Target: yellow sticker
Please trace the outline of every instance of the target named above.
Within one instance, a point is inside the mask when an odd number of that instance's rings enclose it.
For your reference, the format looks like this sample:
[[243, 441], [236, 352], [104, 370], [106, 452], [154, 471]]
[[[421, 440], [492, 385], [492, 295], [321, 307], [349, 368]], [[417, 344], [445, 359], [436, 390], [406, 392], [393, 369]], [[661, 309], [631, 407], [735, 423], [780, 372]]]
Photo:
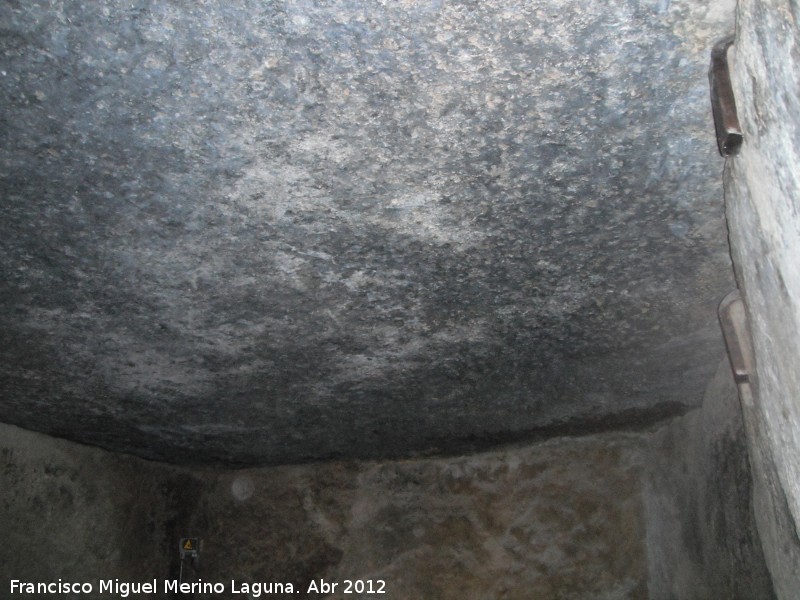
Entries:
[[187, 550], [192, 550], [193, 548], [192, 543], [192, 539], [187, 539], [183, 546], [184, 549]]

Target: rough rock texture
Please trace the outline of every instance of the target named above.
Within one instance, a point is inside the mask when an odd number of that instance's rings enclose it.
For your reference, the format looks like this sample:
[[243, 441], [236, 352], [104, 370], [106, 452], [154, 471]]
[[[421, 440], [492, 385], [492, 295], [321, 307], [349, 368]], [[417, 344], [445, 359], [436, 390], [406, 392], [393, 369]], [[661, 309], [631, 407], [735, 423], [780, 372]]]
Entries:
[[[167, 577], [169, 561], [176, 541], [170, 525], [184, 511], [188, 478], [165, 476], [173, 471], [129, 457], [124, 457], [0, 424], [0, 595], [6, 598], [43, 598], [47, 595], [10, 595], [10, 579], [32, 582], [91, 582], [97, 592], [99, 578], [141, 581]], [[48, 596], [60, 600], [85, 599], [87, 595], [56, 594]]]
[[726, 358], [706, 391], [702, 407], [670, 422], [652, 435], [650, 451], [644, 461], [643, 492], [646, 516], [649, 600], [762, 599], [776, 598], [764, 558], [754, 512], [753, 488], [744, 423], [738, 393]]
[[752, 466], [753, 500], [757, 526], [764, 556], [772, 578], [775, 591], [778, 598], [789, 600], [795, 598], [800, 587], [800, 538], [797, 525], [789, 505], [789, 498], [778, 473], [776, 455], [782, 450], [772, 451], [769, 429], [754, 398], [751, 383], [740, 386], [749, 450], [750, 461]]
[[731, 1], [605, 0], [600, 2], [536, 0], [373, 2], [76, 1], [9, 1], [0, 5], [0, 396], [0, 420], [103, 446], [170, 461], [266, 464], [326, 457], [374, 457], [457, 450], [537, 435], [650, 421], [698, 404], [721, 346], [713, 308], [731, 285], [705, 72], [711, 43], [733, 26]]
[[[204, 496], [196, 530], [205, 540], [203, 580], [233, 578], [239, 581], [309, 581], [314, 577], [342, 583], [345, 579], [385, 580], [388, 598], [485, 599], [645, 598], [647, 572], [640, 485], [641, 436], [607, 434], [576, 439], [557, 439], [526, 448], [451, 459], [433, 459], [399, 462], [328, 465], [244, 471], [220, 476]], [[237, 500], [234, 488], [237, 478], [250, 477], [254, 492], [247, 500]], [[330, 598], [348, 598], [340, 586]], [[302, 559], [306, 571], [297, 569]]]
[[[0, 424], [0, 590], [6, 595], [10, 580], [91, 582], [117, 577], [131, 583], [178, 578], [177, 541], [186, 535], [203, 538], [199, 570], [185, 569], [184, 580], [223, 583], [226, 593], [209, 596], [215, 600], [247, 597], [231, 594], [231, 584], [292, 583], [299, 591], [292, 598], [350, 598], [363, 596], [342, 594], [345, 579], [385, 580], [389, 599], [615, 600], [740, 598], [749, 600], [773, 597], [753, 529], [748, 475], [736, 405], [729, 381], [717, 379], [702, 408], [654, 433], [607, 433], [578, 438], [557, 438], [533, 445], [450, 459], [422, 459], [392, 462], [337, 462], [233, 471], [192, 470], [159, 465]], [[308, 593], [310, 582], [339, 583], [333, 595]], [[65, 600], [87, 597], [60, 595]]]
[[556, 439], [533, 446], [461, 458], [381, 463], [335, 463], [223, 472], [191, 471], [149, 463], [0, 424], [0, 589], [5, 596], [12, 580], [92, 582], [115, 577], [134, 582], [178, 578], [177, 542], [183, 535], [203, 538], [199, 572], [184, 571], [185, 579], [224, 583], [227, 592], [211, 598], [233, 598], [230, 583], [290, 582], [303, 588], [296, 598], [320, 598], [329, 596], [306, 592], [312, 579], [342, 582], [346, 579], [385, 579], [389, 598], [400, 600], [419, 598], [456, 599], [644, 599], [647, 573], [640, 485], [642, 437], [636, 434], [606, 434], [577, 439]]
[[737, 40], [733, 52], [733, 83], [745, 140], [740, 156], [730, 162], [726, 171], [725, 186], [733, 258], [747, 308], [757, 365], [752, 392], [753, 455], [759, 498], [759, 524], [767, 560], [776, 583], [776, 590], [781, 598], [795, 598], [800, 587], [800, 460], [800, 269], [800, 168], [800, 29], [798, 25], [800, 10], [796, 2], [740, 0], [738, 8]]

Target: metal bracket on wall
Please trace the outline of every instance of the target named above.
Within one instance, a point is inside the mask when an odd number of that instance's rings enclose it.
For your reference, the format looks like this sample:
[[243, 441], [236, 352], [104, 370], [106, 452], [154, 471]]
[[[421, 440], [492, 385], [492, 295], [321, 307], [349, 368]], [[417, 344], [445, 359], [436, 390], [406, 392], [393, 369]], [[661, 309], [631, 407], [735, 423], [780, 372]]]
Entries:
[[734, 41], [734, 36], [730, 35], [716, 43], [712, 49], [709, 76], [712, 109], [719, 151], [722, 156], [730, 156], [738, 154], [743, 141], [743, 135], [739, 122], [731, 80], [727, 55], [730, 47]]
[[738, 288], [726, 296], [719, 305], [718, 314], [734, 378], [737, 384], [750, 383], [754, 372], [754, 364], [752, 346], [744, 305]]

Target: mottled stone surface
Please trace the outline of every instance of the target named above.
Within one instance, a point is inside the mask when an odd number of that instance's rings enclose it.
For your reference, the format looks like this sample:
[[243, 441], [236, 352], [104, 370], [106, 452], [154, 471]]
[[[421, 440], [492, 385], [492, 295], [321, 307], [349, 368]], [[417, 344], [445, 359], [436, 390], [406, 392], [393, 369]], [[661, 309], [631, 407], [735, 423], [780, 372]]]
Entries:
[[796, 2], [780, 1], [740, 0], [738, 7], [737, 41], [731, 53], [733, 60], [733, 83], [745, 140], [740, 155], [729, 163], [724, 183], [730, 224], [732, 253], [749, 318], [757, 367], [752, 386], [752, 438], [760, 505], [759, 522], [767, 559], [780, 598], [795, 598], [800, 587], [800, 396], [800, 199], [800, 30], [798, 23], [800, 11]]
[[[195, 489], [191, 478], [171, 469], [16, 428], [0, 424], [0, 563], [0, 593], [7, 598], [54, 598], [58, 600], [85, 600], [87, 594], [11, 594], [11, 579], [28, 582], [88, 582], [98, 591], [98, 580], [118, 578], [124, 581], [145, 581], [169, 576], [169, 561], [175, 550], [176, 532], [170, 527], [189, 506]], [[120, 597], [95, 593], [87, 597], [102, 598]]]
[[762, 549], [762, 544], [756, 524], [755, 510], [763, 510], [754, 500], [747, 439], [738, 392], [726, 357], [706, 390], [702, 407], [668, 423], [649, 438], [650, 450], [643, 462], [643, 497], [647, 534], [649, 600], [702, 600], [716, 598], [773, 600], [775, 594]]
[[[217, 600], [248, 597], [231, 593], [231, 584], [293, 584], [296, 598], [361, 598], [377, 596], [342, 594], [345, 580], [385, 580], [386, 598], [451, 600], [635, 600], [667, 598], [770, 598], [763, 563], [755, 547], [740, 426], [731, 411], [730, 383], [720, 401], [652, 433], [607, 433], [575, 438], [555, 438], [541, 443], [462, 457], [375, 462], [335, 462], [230, 471], [182, 468], [155, 464], [0, 424], [0, 590], [9, 591], [9, 580], [93, 582], [116, 577], [133, 583], [179, 577], [178, 539], [187, 536], [202, 538], [199, 569], [184, 568], [183, 580], [222, 583], [226, 592], [204, 596]], [[310, 582], [338, 583], [334, 594], [308, 592]], [[65, 600], [78, 600], [86, 595], [58, 595]], [[164, 600], [168, 594], [134, 596]]]
[[329, 2], [103, 1], [8, 1], [0, 5], [0, 420], [158, 459], [182, 462], [277, 463], [328, 457], [376, 457], [459, 450], [531, 436], [648, 422], [698, 404], [721, 347], [714, 309], [731, 284], [705, 71], [712, 42], [732, 27], [732, 3], [694, 0]]
[[[330, 599], [353, 598], [343, 593], [344, 579], [385, 580], [387, 598], [403, 599], [477, 600], [486, 598], [525, 599], [642, 599], [647, 597], [645, 538], [640, 489], [642, 436], [605, 434], [578, 439], [562, 438], [524, 448], [449, 459], [431, 459], [377, 463], [345, 463], [249, 470], [209, 477], [189, 527], [204, 540], [203, 562], [197, 575], [205, 581], [291, 582], [302, 591], [296, 598], [323, 597], [307, 591], [310, 581], [340, 582]], [[248, 477], [254, 493], [244, 501], [235, 494], [236, 483]]]
[[[340, 593], [345, 579], [385, 579], [388, 599], [409, 600], [422, 598], [478, 600], [484, 598], [614, 600], [645, 598], [647, 573], [640, 485], [643, 438], [636, 434], [605, 434], [576, 439], [557, 439], [523, 448], [459, 458], [378, 463], [333, 463], [231, 471], [189, 470], [153, 464], [0, 424], [0, 525], [4, 538], [0, 550], [0, 589], [7, 593], [11, 580], [91, 582], [97, 592], [99, 579], [141, 582], [178, 578], [178, 540], [185, 535], [203, 539], [199, 571], [184, 570], [184, 581], [223, 582], [227, 593], [207, 596], [214, 599], [247, 597], [231, 595], [231, 583], [282, 582], [303, 590], [295, 598], [366, 597], [306, 593], [311, 581], [339, 582]], [[167, 594], [135, 596], [163, 600]], [[86, 598], [67, 594], [60, 599]]]

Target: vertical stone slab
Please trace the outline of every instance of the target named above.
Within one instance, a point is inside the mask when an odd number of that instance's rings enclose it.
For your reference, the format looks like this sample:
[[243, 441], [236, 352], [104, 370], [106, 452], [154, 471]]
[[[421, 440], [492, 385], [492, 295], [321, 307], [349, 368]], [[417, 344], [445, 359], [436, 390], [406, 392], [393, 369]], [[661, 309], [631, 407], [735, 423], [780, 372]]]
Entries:
[[[53, 438], [0, 423], [0, 596], [10, 598], [11, 580], [38, 583], [87, 583], [92, 585], [92, 593], [57, 593], [49, 597], [65, 600], [98, 596], [100, 579], [143, 582], [166, 578], [177, 551], [174, 545], [177, 537], [170, 527], [179, 522], [186, 505], [177, 500], [183, 483], [194, 479], [171, 468]], [[14, 593], [16, 597], [41, 597], [45, 596]], [[144, 599], [162, 595], [137, 595]]]
[[800, 339], [800, 137], [800, 7], [794, 2], [775, 0], [740, 0], [737, 17], [737, 40], [732, 52], [732, 79], [745, 140], [740, 156], [728, 162], [725, 175], [725, 186], [732, 252], [738, 280], [747, 305], [757, 365], [753, 386], [753, 407], [745, 403], [755, 480], [756, 514], [767, 560], [779, 597], [795, 597], [800, 585], [800, 545], [796, 529], [800, 519]]
[[775, 599], [769, 573], [763, 557], [756, 523], [748, 452], [739, 397], [726, 359], [706, 389], [702, 407], [669, 423], [653, 434], [643, 479], [643, 496], [647, 534], [649, 600], [700, 600], [715, 598]]

